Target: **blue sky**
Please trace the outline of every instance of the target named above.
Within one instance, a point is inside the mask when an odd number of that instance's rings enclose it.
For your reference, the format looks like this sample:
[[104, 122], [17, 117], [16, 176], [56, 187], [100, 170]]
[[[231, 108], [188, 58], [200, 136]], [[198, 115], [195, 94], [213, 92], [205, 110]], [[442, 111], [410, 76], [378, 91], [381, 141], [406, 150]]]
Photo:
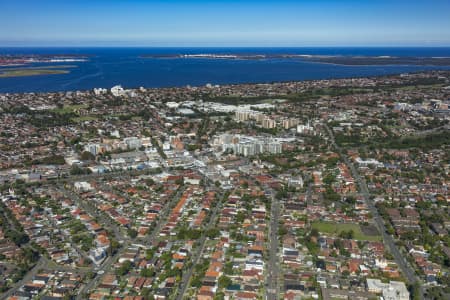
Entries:
[[295, 1], [233, 0], [224, 1], [188, 0], [145, 1], [141, 0], [0, 0], [0, 46], [180, 46], [450, 46], [450, 0], [299, 0]]

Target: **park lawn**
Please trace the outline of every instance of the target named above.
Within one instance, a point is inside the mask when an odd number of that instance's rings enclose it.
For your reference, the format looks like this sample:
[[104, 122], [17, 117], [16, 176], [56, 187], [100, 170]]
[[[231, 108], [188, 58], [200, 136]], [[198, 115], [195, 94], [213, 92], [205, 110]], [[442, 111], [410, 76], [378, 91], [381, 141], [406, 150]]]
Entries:
[[353, 230], [354, 234], [354, 239], [356, 240], [377, 241], [381, 241], [381, 235], [375, 235], [373, 236], [364, 234], [358, 224], [346, 223], [320, 222], [318, 222], [313, 222], [311, 227], [316, 229], [322, 233], [334, 235], [338, 236], [340, 232], [345, 231]]
[[78, 109], [88, 108], [87, 107], [89, 106], [84, 104], [80, 104], [78, 105], [65, 105], [64, 107], [60, 108], [56, 108], [52, 110], [53, 112], [61, 114], [71, 113]]

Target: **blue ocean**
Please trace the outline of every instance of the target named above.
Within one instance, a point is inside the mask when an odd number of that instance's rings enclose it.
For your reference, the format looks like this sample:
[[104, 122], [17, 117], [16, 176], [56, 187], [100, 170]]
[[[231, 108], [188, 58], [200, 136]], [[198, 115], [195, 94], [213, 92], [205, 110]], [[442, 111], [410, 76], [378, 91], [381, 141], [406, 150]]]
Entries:
[[[0, 93], [45, 92], [87, 90], [100, 87], [107, 88], [120, 84], [126, 88], [149, 87], [197, 86], [209, 83], [214, 84], [262, 83], [281, 81], [292, 81], [373, 76], [442, 69], [450, 70], [450, 67], [415, 66], [411, 65], [369, 66], [346, 66], [307, 61], [301, 59], [281, 58], [258, 60], [245, 60], [165, 58], [145, 58], [141, 56], [150, 55], [202, 54], [276, 54], [378, 56], [450, 57], [450, 48], [377, 48], [0, 48], [0, 55], [11, 54], [42, 54], [55, 55], [59, 54], [84, 55], [88, 56], [88, 61], [84, 62], [58, 63], [62, 65], [77, 65], [67, 74], [31, 76], [23, 77], [0, 78]], [[41, 66], [37, 62], [29, 66]]]

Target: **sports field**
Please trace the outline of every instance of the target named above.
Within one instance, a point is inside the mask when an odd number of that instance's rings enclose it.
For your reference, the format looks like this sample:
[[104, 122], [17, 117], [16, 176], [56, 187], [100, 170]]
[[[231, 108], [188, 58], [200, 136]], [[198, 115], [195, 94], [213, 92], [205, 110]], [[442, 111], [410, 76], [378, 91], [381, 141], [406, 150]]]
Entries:
[[329, 234], [338, 236], [342, 231], [346, 231], [353, 230], [354, 234], [354, 240], [380, 241], [382, 237], [378, 234], [374, 235], [369, 235], [364, 233], [361, 228], [360, 224], [346, 223], [341, 223], [323, 222], [319, 221], [312, 223], [312, 228], [316, 229], [320, 232], [325, 234]]

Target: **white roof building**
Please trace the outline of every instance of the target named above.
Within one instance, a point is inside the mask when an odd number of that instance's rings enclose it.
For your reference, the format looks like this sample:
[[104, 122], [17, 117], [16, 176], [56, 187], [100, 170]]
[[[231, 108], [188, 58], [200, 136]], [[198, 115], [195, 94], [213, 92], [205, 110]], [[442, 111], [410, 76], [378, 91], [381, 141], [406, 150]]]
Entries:
[[75, 181], [74, 186], [76, 190], [86, 192], [92, 190], [92, 186], [87, 182], [76, 182]]
[[384, 300], [408, 300], [410, 299], [408, 290], [403, 282], [395, 281], [391, 281], [388, 283], [384, 283], [380, 281], [382, 280], [376, 279], [367, 279], [367, 287], [369, 292], [378, 293], [382, 293]]
[[114, 96], [118, 97], [119, 96], [123, 96], [125, 94], [125, 90], [119, 85], [117, 85], [111, 88], [111, 92]]

